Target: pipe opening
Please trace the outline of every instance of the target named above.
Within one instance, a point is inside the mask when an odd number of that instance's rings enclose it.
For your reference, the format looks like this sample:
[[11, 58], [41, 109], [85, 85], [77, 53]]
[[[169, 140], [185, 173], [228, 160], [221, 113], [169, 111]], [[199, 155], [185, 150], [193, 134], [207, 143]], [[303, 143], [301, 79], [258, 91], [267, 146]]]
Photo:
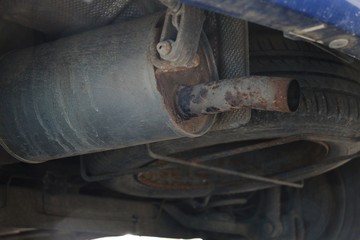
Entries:
[[287, 100], [288, 108], [291, 112], [295, 112], [298, 108], [300, 103], [300, 88], [299, 84], [296, 80], [292, 80], [289, 84], [288, 90], [287, 93]]

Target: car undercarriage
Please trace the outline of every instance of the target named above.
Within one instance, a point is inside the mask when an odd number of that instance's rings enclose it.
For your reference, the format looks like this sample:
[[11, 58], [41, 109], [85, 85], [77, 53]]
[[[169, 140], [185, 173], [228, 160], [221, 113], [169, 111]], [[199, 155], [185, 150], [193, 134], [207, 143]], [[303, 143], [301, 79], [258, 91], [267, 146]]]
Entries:
[[[335, 39], [330, 33], [342, 33], [340, 28], [328, 25], [310, 25], [300, 30], [292, 25], [300, 16], [289, 14], [260, 14], [270, 7], [253, 11], [258, 0], [229, 3], [210, 1], [203, 6], [204, 1], [148, 0], [32, 0], [26, 1], [0, 0], [0, 99], [3, 104], [0, 110], [0, 239], [92, 239], [105, 236], [131, 234], [175, 238], [230, 239], [358, 239], [360, 232], [356, 224], [360, 216], [359, 188], [360, 126], [360, 65], [356, 34], [344, 35]], [[303, 18], [302, 23], [314, 24], [311, 19]], [[280, 21], [285, 15], [289, 21]]]

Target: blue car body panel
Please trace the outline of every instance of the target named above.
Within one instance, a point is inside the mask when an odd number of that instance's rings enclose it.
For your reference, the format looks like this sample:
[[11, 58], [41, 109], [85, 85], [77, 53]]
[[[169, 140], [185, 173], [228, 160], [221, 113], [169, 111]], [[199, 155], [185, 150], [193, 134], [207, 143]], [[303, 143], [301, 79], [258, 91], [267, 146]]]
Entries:
[[336, 26], [346, 31], [360, 36], [360, 0], [270, 0], [270, 2], [274, 3], [292, 10], [300, 12], [307, 16], [318, 20], [330, 25]]
[[[314, 42], [328, 46], [337, 46], [336, 50], [341, 51], [360, 59], [360, 0], [182, 0], [183, 2], [195, 5], [199, 7], [240, 18], [279, 30], [283, 31], [286, 35], [292, 38], [305, 40]], [[346, 43], [342, 46], [331, 44], [339, 40]]]

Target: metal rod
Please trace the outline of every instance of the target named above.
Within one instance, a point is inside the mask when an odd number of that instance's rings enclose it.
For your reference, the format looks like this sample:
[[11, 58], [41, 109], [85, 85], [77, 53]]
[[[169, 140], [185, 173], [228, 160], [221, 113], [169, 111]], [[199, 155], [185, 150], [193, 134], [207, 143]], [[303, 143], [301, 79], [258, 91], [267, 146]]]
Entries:
[[255, 109], [268, 111], [289, 112], [293, 112], [297, 110], [300, 100], [300, 87], [296, 80], [290, 78], [278, 77], [254, 76], [245, 77], [225, 80], [192, 86], [182, 86], [178, 89], [177, 96], [177, 100], [178, 110], [181, 116], [186, 119], [204, 114], [212, 114], [234, 110], [249, 107]]
[[301, 188], [304, 186], [301, 184], [299, 184], [270, 178], [258, 176], [256, 175], [245, 173], [235, 171], [216, 167], [208, 166], [192, 162], [185, 161], [180, 159], [167, 156], [163, 156], [159, 154], [153, 153], [149, 145], [147, 145], [149, 154], [152, 158], [161, 160], [177, 164], [191, 167], [205, 170], [215, 172], [220, 174], [231, 175], [240, 177], [252, 180], [270, 183], [277, 185], [281, 185], [291, 187], [297, 188]]
[[294, 136], [292, 136], [284, 138], [267, 141], [259, 143], [246, 146], [243, 146], [232, 149], [206, 154], [192, 159], [189, 161], [196, 162], [202, 162], [214, 160], [232, 156], [257, 150], [264, 149], [281, 145], [294, 142], [297, 141], [304, 140], [304, 136], [298, 135]]
[[[185, 160], [187, 161], [199, 163], [223, 158], [240, 154], [257, 150], [276, 146], [297, 141], [305, 139], [303, 135], [297, 135], [296, 136], [292, 136], [284, 138], [272, 140], [255, 144], [240, 147], [232, 149], [219, 152], [212, 153], [204, 155], [194, 158]], [[81, 174], [84, 180], [88, 182], [94, 182], [101, 181], [125, 175], [133, 174], [137, 174], [141, 172], [145, 172], [149, 171], [170, 168], [177, 164], [168, 163], [168, 164], [160, 166], [149, 166], [140, 168], [132, 169], [125, 169], [122, 171], [118, 171], [113, 173], [109, 173], [98, 175], [92, 175], [90, 176], [87, 172], [86, 167], [84, 163], [84, 159], [80, 156], [80, 164]]]
[[[199, 163], [228, 157], [257, 150], [264, 149], [298, 141], [306, 139], [303, 135], [296, 135], [279, 139], [271, 140], [259, 143], [218, 152], [206, 154], [195, 158], [186, 159], [187, 162]], [[101, 181], [125, 175], [135, 174], [156, 170], [166, 169], [171, 168], [179, 164], [176, 163], [168, 163], [168, 164], [152, 166], [152, 165], [140, 168], [132, 169], [125, 169], [122, 171], [118, 171], [113, 173], [109, 173], [105, 174], [92, 176], [88, 175], [85, 165], [81, 157], [81, 174], [84, 179], [89, 182], [94, 182]]]

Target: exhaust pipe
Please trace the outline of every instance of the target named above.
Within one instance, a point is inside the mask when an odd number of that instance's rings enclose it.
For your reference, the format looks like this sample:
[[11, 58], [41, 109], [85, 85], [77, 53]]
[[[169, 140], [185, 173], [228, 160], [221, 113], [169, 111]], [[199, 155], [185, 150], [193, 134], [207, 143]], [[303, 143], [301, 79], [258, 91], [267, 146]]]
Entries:
[[187, 119], [205, 114], [212, 114], [234, 110], [249, 107], [253, 109], [268, 111], [287, 112], [295, 112], [299, 106], [300, 96], [300, 87], [296, 80], [289, 78], [258, 76], [251, 76], [235, 79], [225, 80], [190, 86], [181, 87], [177, 94], [178, 109], [182, 116]]
[[[0, 99], [3, 104], [0, 110], [0, 144], [13, 156], [22, 161], [33, 163], [55, 159], [121, 148], [182, 137], [194, 137], [203, 135], [210, 129], [215, 120], [215, 114], [208, 114], [207, 109], [212, 106], [224, 111], [243, 106], [254, 107], [251, 101], [234, 106], [224, 108], [224, 95], [214, 90], [214, 94], [220, 96], [213, 99], [210, 93], [206, 98], [207, 104], [194, 105], [194, 96], [203, 98], [200, 88], [214, 86], [209, 82], [218, 82], [218, 77], [211, 49], [204, 36], [201, 40], [196, 60], [192, 68], [155, 68], [159, 61], [155, 47], [159, 41], [161, 30], [158, 26], [160, 14], [141, 19], [110, 26], [9, 54], [0, 61]], [[187, 90], [180, 86], [192, 86], [190, 96], [186, 96]], [[235, 81], [228, 84], [234, 87], [241, 83]], [[266, 81], [260, 91], [266, 92]], [[287, 95], [289, 90], [285, 88], [281, 94]], [[275, 107], [263, 110], [277, 110]], [[265, 101], [272, 101], [271, 97]], [[153, 63], [156, 57], [157, 64]]]

